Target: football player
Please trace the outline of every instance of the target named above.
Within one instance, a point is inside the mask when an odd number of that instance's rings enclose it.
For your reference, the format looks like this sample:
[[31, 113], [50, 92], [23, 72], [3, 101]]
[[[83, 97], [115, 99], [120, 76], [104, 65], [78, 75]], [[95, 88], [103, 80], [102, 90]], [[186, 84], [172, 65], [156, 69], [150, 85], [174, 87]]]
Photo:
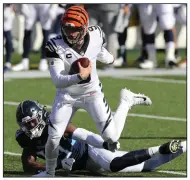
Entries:
[[22, 59], [21, 62], [14, 66], [12, 68], [13, 71], [17, 71], [28, 70], [29, 68], [29, 54], [31, 50], [31, 44], [32, 30], [37, 20], [39, 20], [42, 27], [43, 40], [41, 50], [41, 59], [39, 65], [39, 70], [44, 71], [48, 70], [48, 64], [46, 58], [45, 60], [45, 55], [44, 51], [46, 42], [48, 41], [48, 37], [50, 32], [50, 30], [52, 23], [56, 16], [56, 12], [57, 6], [56, 4], [22, 4], [22, 12], [25, 18], [24, 25], [25, 31], [24, 29], [23, 49]]
[[[79, 6], [73, 6], [68, 8], [64, 14], [61, 21], [61, 35], [51, 39], [47, 43], [46, 48], [46, 57], [49, 62], [49, 67], [52, 80], [57, 90], [50, 118], [52, 126], [49, 126], [48, 132], [49, 134], [45, 149], [46, 163], [46, 172], [40, 176], [50, 175], [54, 176], [58, 154], [58, 146], [61, 138], [68, 124], [77, 110], [80, 108], [85, 109], [95, 121], [96, 126], [104, 140], [114, 144], [117, 141], [122, 131], [128, 111], [133, 105], [149, 105], [152, 103], [149, 97], [139, 94], [135, 94], [125, 89], [121, 89], [121, 99], [118, 110], [113, 117], [111, 111], [105, 99], [102, 89], [102, 85], [99, 80], [96, 68], [96, 60], [106, 64], [110, 64], [114, 62], [114, 58], [104, 47], [105, 40], [103, 32], [99, 26], [92, 26], [88, 27], [88, 15], [85, 9]], [[79, 72], [75, 74], [70, 73], [72, 68], [72, 64], [81, 57], [85, 57], [88, 58], [90, 62], [88, 67], [84, 68], [78, 62]]]
[[174, 36], [176, 48], [175, 55], [176, 55], [176, 59], [178, 63], [178, 67], [182, 68], [186, 68], [187, 62], [185, 58], [183, 61], [179, 53], [177, 41], [177, 36], [181, 30], [181, 28], [185, 25], [186, 27], [187, 15], [187, 9], [186, 4], [173, 4], [174, 8], [174, 12], [175, 14], [176, 20], [179, 24], [180, 25], [180, 29], [178, 29], [174, 28]]
[[172, 30], [175, 24], [175, 18], [173, 10], [173, 5], [171, 4], [138, 4], [140, 19], [143, 29], [145, 36], [144, 38], [148, 55], [148, 59], [147, 59], [143, 62], [139, 64], [139, 67], [143, 69], [152, 69], [156, 67], [157, 67], [156, 51], [155, 44], [155, 32], [157, 25], [157, 17], [159, 18], [159, 22], [160, 26], [164, 32], [164, 37], [166, 45], [166, 50], [165, 63], [166, 67], [171, 67], [176, 66], [175, 49], [174, 37], [173, 32]]
[[[181, 154], [186, 151], [186, 143], [175, 140], [169, 142], [160, 146], [153, 147], [146, 149], [137, 150], [129, 152], [122, 151], [112, 152], [102, 148], [97, 148], [89, 144], [93, 139], [84, 141], [78, 140], [73, 140], [77, 138], [75, 133], [78, 129], [82, 129], [78, 132], [86, 131], [92, 137], [93, 135], [97, 141], [98, 138], [97, 144], [102, 144], [98, 142], [103, 142], [103, 139], [98, 135], [90, 132], [84, 129], [76, 128], [74, 125], [70, 124], [67, 127], [64, 135], [67, 139], [62, 136], [59, 146], [59, 155], [57, 160], [57, 164], [56, 168], [57, 170], [62, 168], [71, 171], [85, 169], [91, 171], [101, 171], [118, 172], [116, 171], [125, 172], [133, 172], [150, 171], [155, 168], [173, 159]], [[48, 136], [48, 126], [51, 126], [51, 122], [49, 120], [49, 113], [44, 106], [35, 101], [27, 100], [20, 103], [17, 108], [16, 115], [17, 122], [20, 128], [20, 129], [16, 131], [16, 139], [18, 143], [23, 149], [21, 158], [24, 172], [34, 174], [39, 172], [45, 170], [45, 165], [39, 162], [37, 162], [37, 158], [45, 159], [45, 144], [47, 140]]]
[[114, 30], [117, 32], [118, 37], [117, 37], [119, 45], [118, 53], [118, 57], [114, 62], [114, 66], [116, 67], [127, 66], [127, 51], [125, 43], [126, 45], [128, 31], [129, 19], [131, 14], [132, 4], [121, 4], [120, 6], [120, 10], [116, 21]]
[[13, 21], [15, 16], [14, 9], [15, 9], [13, 4], [4, 4], [4, 32], [3, 32], [6, 42], [5, 47], [6, 51], [5, 62], [4, 68], [4, 72], [10, 71], [11, 69], [11, 58], [13, 49], [12, 34]]

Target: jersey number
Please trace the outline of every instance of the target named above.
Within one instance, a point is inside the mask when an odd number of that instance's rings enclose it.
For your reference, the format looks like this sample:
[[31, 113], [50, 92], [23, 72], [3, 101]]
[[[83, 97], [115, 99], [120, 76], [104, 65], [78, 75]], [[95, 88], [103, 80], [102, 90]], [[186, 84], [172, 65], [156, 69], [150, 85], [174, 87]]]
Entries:
[[97, 29], [97, 27], [95, 26], [90, 26], [88, 29], [89, 31], [93, 31]]

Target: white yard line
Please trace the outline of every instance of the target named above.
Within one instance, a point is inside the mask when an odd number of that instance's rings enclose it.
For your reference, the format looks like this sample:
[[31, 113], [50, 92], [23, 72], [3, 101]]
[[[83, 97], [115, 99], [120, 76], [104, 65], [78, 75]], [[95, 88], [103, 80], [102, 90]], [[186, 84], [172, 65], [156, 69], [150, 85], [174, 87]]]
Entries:
[[[170, 171], [160, 170], [158, 171], [154, 171], [156, 172], [169, 174], [180, 175], [186, 176], [186, 173], [182, 172]], [[17, 156], [21, 156], [21, 154], [20, 153], [8, 152], [4, 152], [4, 155]]]
[[[161, 68], [153, 70], [140, 70], [136, 68], [132, 68], [128, 69], [117, 69], [105, 71], [106, 70], [97, 70], [99, 77], [109, 77], [125, 79], [132, 80], [137, 80], [154, 82], [169, 83], [182, 84], [186, 84], [186, 81], [184, 80], [178, 80], [161, 78], [160, 76], [164, 76], [162, 75], [169, 76], [176, 75], [185, 77], [186, 75], [186, 71], [181, 69], [174, 69], [168, 70], [164, 68]], [[29, 70], [31, 71], [19, 72], [9, 72], [4, 74], [4, 81], [6, 81], [8, 79], [16, 79], [43, 78], [50, 78], [50, 76], [49, 72], [42, 72], [35, 70]], [[158, 78], [146, 77], [148, 76], [159, 76]], [[146, 76], [144, 77], [141, 76]]]
[[177, 80], [171, 79], [157, 78], [142, 77], [123, 77], [124, 79], [133, 80], [147, 81], [154, 82], [170, 83], [177, 84], [186, 84], [186, 81], [184, 80]]
[[186, 122], [186, 118], [181, 118], [173, 117], [159, 116], [149, 115], [143, 114], [139, 114], [129, 113], [128, 116], [140, 117], [153, 119], [166, 120], [179, 121]]
[[186, 176], [187, 174], [183, 172], [170, 171], [160, 170], [159, 171], [155, 171], [157, 172], [170, 174], [181, 175]]
[[[141, 114], [129, 113], [128, 116], [137, 117], [147, 118], [152, 119], [167, 120], [174, 121], [186, 122], [186, 118], [171, 117], [161, 116], [149, 115], [145, 114]], [[11, 105], [16, 106], [20, 103], [19, 102], [5, 101], [4, 102], [5, 105]], [[84, 110], [80, 109], [79, 112], [87, 112]], [[47, 108], [51, 108], [51, 107], [50, 105], [46, 105]]]
[[21, 156], [21, 154], [20, 153], [8, 152], [4, 152], [4, 155], [17, 156]]

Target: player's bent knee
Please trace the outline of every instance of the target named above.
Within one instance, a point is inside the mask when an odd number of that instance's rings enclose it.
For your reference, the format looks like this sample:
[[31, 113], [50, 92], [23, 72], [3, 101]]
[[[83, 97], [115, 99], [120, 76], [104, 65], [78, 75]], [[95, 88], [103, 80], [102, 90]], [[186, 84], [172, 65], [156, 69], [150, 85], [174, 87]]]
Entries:
[[108, 122], [107, 121], [103, 123], [99, 124], [101, 131], [101, 135], [104, 140], [111, 143], [116, 142], [119, 138], [117, 134], [117, 129], [116, 131], [115, 125], [113, 119], [109, 119], [111, 120]]
[[110, 132], [108, 131], [104, 131], [103, 135], [102, 133], [102, 138], [106, 141], [110, 143], [114, 143], [114, 142], [118, 141], [118, 139], [116, 131], [114, 132], [115, 131]]

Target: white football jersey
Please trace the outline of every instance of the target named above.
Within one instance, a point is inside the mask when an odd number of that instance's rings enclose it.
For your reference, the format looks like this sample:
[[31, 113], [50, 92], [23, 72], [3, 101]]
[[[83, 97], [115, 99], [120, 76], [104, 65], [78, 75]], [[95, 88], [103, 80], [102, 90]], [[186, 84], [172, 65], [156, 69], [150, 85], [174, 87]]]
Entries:
[[[96, 61], [98, 60], [104, 63], [108, 64], [113, 62], [114, 58], [103, 46], [105, 42], [104, 34], [99, 26], [90, 26], [87, 33], [84, 44], [80, 50], [80, 52], [77, 52], [68, 45], [64, 40], [61, 35], [51, 39], [47, 42], [46, 49], [46, 56], [49, 61], [50, 69], [50, 73], [56, 87], [63, 93], [67, 92], [71, 95], [82, 95], [91, 92], [96, 91], [101, 88], [99, 85], [99, 79], [97, 74], [96, 65]], [[71, 74], [70, 71], [72, 63], [82, 57], [87, 57], [92, 63], [92, 71], [89, 78], [86, 80], [81, 81], [76, 74], [74, 75]]]

